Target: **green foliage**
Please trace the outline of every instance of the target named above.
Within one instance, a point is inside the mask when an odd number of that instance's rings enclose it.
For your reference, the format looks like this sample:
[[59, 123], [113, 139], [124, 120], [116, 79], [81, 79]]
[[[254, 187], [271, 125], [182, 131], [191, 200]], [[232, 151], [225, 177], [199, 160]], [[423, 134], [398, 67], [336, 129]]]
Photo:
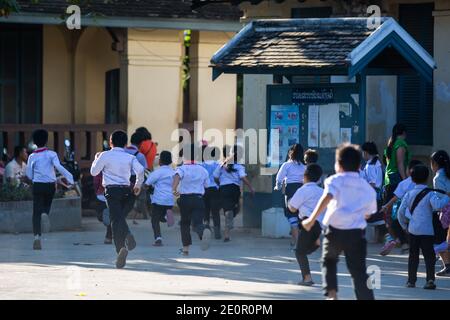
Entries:
[[28, 186], [21, 184], [19, 185], [4, 184], [0, 185], [0, 202], [21, 201], [25, 201], [32, 200], [33, 196], [32, 195], [31, 188]]
[[21, 9], [16, 1], [17, 0], [0, 0], [0, 17], [7, 16], [12, 12], [17, 12]]

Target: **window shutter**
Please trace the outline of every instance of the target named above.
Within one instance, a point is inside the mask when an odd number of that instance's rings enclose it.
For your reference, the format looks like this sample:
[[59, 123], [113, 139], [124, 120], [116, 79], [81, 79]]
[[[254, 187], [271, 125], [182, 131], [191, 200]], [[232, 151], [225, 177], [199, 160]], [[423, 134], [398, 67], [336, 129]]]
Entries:
[[[433, 145], [433, 83], [429, 84], [418, 76], [412, 75], [398, 76], [397, 121], [406, 125], [408, 132], [408, 141], [410, 144], [423, 145]], [[408, 4], [400, 5], [399, 9], [399, 23], [433, 56], [434, 34], [434, 22], [432, 14], [434, 7], [434, 3], [427, 3], [423, 4]]]

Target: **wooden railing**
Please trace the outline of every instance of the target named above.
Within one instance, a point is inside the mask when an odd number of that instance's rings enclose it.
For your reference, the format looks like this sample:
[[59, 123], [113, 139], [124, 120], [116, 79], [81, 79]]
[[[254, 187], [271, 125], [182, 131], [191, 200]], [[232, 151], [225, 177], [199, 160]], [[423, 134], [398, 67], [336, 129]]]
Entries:
[[64, 154], [64, 139], [70, 139], [72, 148], [75, 153], [75, 157], [82, 169], [88, 168], [93, 160], [97, 151], [102, 151], [102, 144], [103, 140], [108, 140], [109, 135], [116, 129], [126, 130], [126, 125], [118, 124], [0, 124], [0, 146], [2, 149], [6, 146], [9, 157], [13, 155], [13, 150], [16, 145], [23, 145], [27, 146], [31, 139], [33, 131], [37, 129], [46, 129], [49, 133], [49, 148], [57, 152], [62, 161]]

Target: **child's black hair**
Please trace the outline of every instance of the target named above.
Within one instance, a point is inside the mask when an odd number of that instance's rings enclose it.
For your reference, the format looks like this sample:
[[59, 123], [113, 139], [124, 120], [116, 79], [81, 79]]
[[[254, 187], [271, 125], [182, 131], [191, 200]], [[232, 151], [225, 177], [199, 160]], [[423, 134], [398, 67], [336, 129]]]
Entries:
[[19, 146], [15, 146], [14, 151], [14, 158], [18, 158], [24, 149], [26, 149], [24, 145], [17, 145]]
[[369, 155], [374, 156], [370, 162], [369, 164], [374, 166], [379, 159], [378, 154], [379, 154], [378, 151], [376, 144], [373, 142], [365, 142], [361, 147], [362, 151], [364, 151], [368, 153]]
[[130, 139], [130, 143], [136, 146], [139, 146], [144, 139], [143, 140], [142, 136], [139, 132], [135, 132], [131, 135]]
[[450, 159], [449, 155], [446, 151], [442, 150], [438, 150], [431, 155], [431, 160], [433, 160], [437, 165], [439, 169], [444, 169], [444, 172], [447, 178], [450, 179]]
[[386, 151], [386, 155], [387, 159], [391, 159], [394, 144], [398, 137], [399, 136], [405, 133], [406, 133], [406, 126], [400, 123], [398, 123], [394, 125], [392, 129], [392, 134], [388, 141], [388, 145]]
[[339, 146], [336, 151], [336, 159], [337, 163], [341, 166], [344, 171], [349, 172], [347, 171], [359, 172], [360, 167], [362, 159], [361, 151], [357, 145], [350, 144], [346, 143]]
[[124, 148], [127, 144], [128, 140], [128, 137], [125, 131], [121, 130], [117, 130], [112, 133], [110, 138], [111, 142], [114, 147]]
[[304, 163], [306, 164], [310, 164], [317, 163], [319, 158], [319, 155], [317, 151], [312, 149], [309, 149], [305, 151], [304, 156]]
[[412, 168], [411, 171], [411, 178], [414, 183], [419, 184], [426, 184], [429, 176], [429, 170], [427, 166], [420, 164], [422, 165], [417, 165]]
[[46, 130], [42, 129], [38, 129], [33, 132], [32, 137], [34, 144], [39, 148], [43, 147], [47, 144], [48, 140], [48, 133]]
[[162, 151], [160, 154], [159, 158], [161, 165], [170, 165], [172, 162], [172, 156], [171, 152], [167, 151]]
[[204, 162], [210, 160], [218, 160], [220, 156], [220, 150], [218, 147], [214, 146], [209, 146], [203, 145], [202, 148], [202, 161]]
[[304, 158], [304, 150], [301, 144], [295, 143], [297, 144], [293, 144], [289, 149], [288, 154], [288, 158], [293, 161], [295, 161], [299, 163], [303, 163], [304, 161], [303, 156]]
[[304, 175], [310, 182], [318, 182], [322, 176], [323, 175], [323, 171], [319, 164], [312, 163], [308, 165], [307, 166], [305, 170]]
[[[237, 170], [236, 168], [235, 170], [234, 164], [238, 163], [239, 153], [240, 150], [238, 146], [236, 145], [235, 144], [232, 148], [232, 156], [231, 163], [227, 163], [226, 168], [227, 172], [231, 173], [232, 172], [236, 172]], [[226, 160], [229, 156], [229, 151], [231, 147], [227, 145], [226, 144], [223, 148], [223, 155]]]
[[143, 127], [138, 127], [135, 132], [139, 134], [140, 135], [142, 139], [141, 141], [148, 140], [152, 140], [152, 136], [150, 132], [149, 132], [147, 128]]
[[412, 160], [408, 163], [408, 170], [412, 170], [412, 168], [413, 168], [417, 165], [423, 165], [423, 162], [419, 160], [414, 159]]

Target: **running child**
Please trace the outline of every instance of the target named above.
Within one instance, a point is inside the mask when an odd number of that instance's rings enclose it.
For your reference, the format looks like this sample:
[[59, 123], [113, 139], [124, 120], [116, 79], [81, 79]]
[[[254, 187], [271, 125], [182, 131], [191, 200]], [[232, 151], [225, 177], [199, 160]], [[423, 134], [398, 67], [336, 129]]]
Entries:
[[194, 229], [198, 235], [201, 242], [201, 249], [206, 250], [209, 248], [211, 235], [211, 231], [203, 224], [205, 207], [203, 196], [208, 185], [209, 181], [209, 177], [208, 173], [196, 160], [201, 151], [199, 151], [197, 156], [196, 145], [192, 144], [188, 147], [183, 147], [183, 164], [176, 169], [173, 181], [172, 191], [175, 196], [179, 196], [178, 204], [180, 209], [181, 218], [180, 225], [181, 235], [183, 248], [179, 251], [184, 255], [189, 255], [189, 248], [192, 244], [192, 240], [190, 230], [191, 223], [193, 220]]
[[[381, 209], [382, 195], [383, 171], [383, 167], [379, 158], [377, 146], [374, 142], [365, 142], [361, 147], [362, 151], [362, 155], [365, 162], [365, 166], [363, 168], [361, 172], [361, 176], [374, 188], [377, 194], [377, 207], [379, 211]], [[383, 213], [377, 212], [376, 214], [372, 215], [368, 222], [379, 222], [383, 223]]]
[[384, 256], [389, 254], [397, 245], [401, 246], [402, 253], [406, 252], [409, 250], [407, 234], [403, 230], [399, 223], [397, 216], [397, 212], [399, 208], [402, 199], [406, 193], [414, 188], [415, 184], [411, 178], [412, 169], [417, 165], [424, 165], [420, 160], [411, 160], [408, 165], [408, 169], [407, 173], [408, 177], [400, 182], [395, 190], [392, 198], [379, 210], [384, 214], [388, 233], [385, 243], [381, 250], [380, 255]]
[[329, 299], [337, 299], [337, 265], [340, 253], [344, 253], [349, 271], [352, 277], [357, 300], [374, 300], [374, 294], [372, 289], [368, 287], [366, 265], [367, 243], [365, 237], [366, 219], [377, 211], [376, 192], [359, 174], [359, 170], [362, 157], [358, 145], [344, 144], [336, 149], [335, 174], [325, 180], [325, 186], [323, 194], [310, 217], [302, 221], [303, 228], [308, 231], [312, 229], [317, 219], [323, 211], [327, 208], [323, 221], [324, 226], [326, 226], [325, 237], [323, 242], [322, 263], [323, 287]]
[[225, 217], [224, 242], [230, 242], [230, 232], [234, 226], [234, 217], [239, 213], [240, 209], [239, 200], [240, 202], [241, 189], [242, 181], [249, 188], [251, 193], [254, 194], [254, 191], [247, 177], [244, 166], [237, 161], [239, 161], [238, 146], [234, 144], [231, 154], [229, 154], [229, 146], [223, 146], [223, 155], [225, 160], [221, 166], [217, 167], [213, 174], [216, 182], [219, 184], [219, 191], [221, 204]]
[[312, 163], [317, 163], [319, 158], [319, 155], [317, 151], [312, 149], [309, 149], [305, 151], [304, 156], [304, 161], [305, 165], [314, 164]]
[[291, 227], [291, 246], [294, 246], [298, 236], [298, 218], [296, 214], [291, 213], [288, 207], [288, 202], [294, 194], [303, 184], [303, 177], [305, 169], [305, 166], [303, 162], [303, 147], [299, 144], [293, 144], [288, 151], [288, 161], [282, 164], [276, 177], [276, 184], [274, 190], [281, 190], [284, 183], [285, 187], [285, 215]]
[[164, 221], [166, 216], [171, 214], [171, 211], [174, 204], [174, 198], [172, 192], [173, 176], [174, 178], [175, 170], [171, 167], [172, 161], [172, 154], [168, 151], [162, 151], [159, 158], [159, 168], [150, 173], [145, 182], [146, 185], [154, 188], [153, 194], [151, 197], [152, 208], [151, 219], [152, 227], [155, 241], [153, 246], [163, 246], [160, 226], [160, 222]]
[[398, 220], [403, 229], [408, 231], [410, 244], [409, 250], [408, 269], [408, 280], [406, 286], [410, 288], [414, 288], [417, 280], [417, 271], [419, 263], [419, 255], [421, 250], [424, 257], [426, 268], [426, 283], [423, 289], [435, 289], [435, 266], [436, 258], [433, 246], [434, 243], [433, 210], [440, 210], [449, 200], [448, 196], [438, 197], [433, 189], [427, 188], [427, 182], [429, 175], [429, 171], [427, 167], [423, 165], [417, 165], [412, 168], [411, 177], [415, 184], [414, 188], [403, 197], [398, 214]]
[[[110, 214], [113, 238], [117, 254], [116, 265], [118, 269], [123, 268], [126, 264], [126, 259], [129, 251], [133, 250], [136, 246], [136, 242], [127, 225], [126, 218], [132, 206], [135, 196], [139, 195], [144, 178], [144, 169], [135, 156], [128, 153], [124, 149], [127, 144], [128, 137], [124, 131], [118, 130], [111, 133], [110, 140], [111, 150], [96, 154], [95, 160], [93, 161], [90, 172], [93, 177], [103, 172], [102, 184], [105, 189], [105, 195]], [[130, 184], [130, 178], [132, 170], [136, 176], [136, 180], [133, 189]]]
[[205, 189], [204, 199], [205, 203], [205, 217], [204, 215], [205, 224], [209, 227], [211, 216], [213, 221], [215, 239], [221, 239], [220, 211], [220, 203], [219, 186], [216, 182], [214, 178], [214, 171], [221, 165], [215, 160], [216, 156], [220, 156], [220, 149], [217, 147], [209, 147], [205, 145], [202, 149], [203, 160], [202, 165], [208, 172], [209, 176], [209, 181], [208, 185]]
[[28, 158], [26, 170], [26, 175], [32, 182], [33, 204], [33, 215], [32, 220], [34, 237], [33, 250], [42, 250], [41, 239], [41, 217], [44, 225], [50, 226], [49, 216], [54, 195], [56, 188], [56, 178], [55, 169], [62, 174], [70, 185], [74, 184], [73, 175], [62, 166], [56, 153], [46, 147], [48, 140], [48, 131], [41, 129], [34, 131], [32, 137], [34, 144], [38, 147]]
[[[288, 207], [291, 212], [294, 213], [298, 212], [298, 216], [300, 221], [304, 220], [310, 216], [320, 199], [323, 193], [323, 189], [316, 184], [320, 181], [323, 171], [319, 165], [314, 163], [308, 165], [305, 170], [304, 175], [303, 186], [298, 189], [288, 203]], [[302, 275], [302, 280], [297, 284], [305, 286], [312, 286], [314, 283], [312, 279], [307, 255], [311, 254], [320, 247], [320, 235], [322, 231], [321, 223], [324, 216], [320, 216], [310, 231], [306, 231], [300, 223], [299, 230], [295, 253]]]

